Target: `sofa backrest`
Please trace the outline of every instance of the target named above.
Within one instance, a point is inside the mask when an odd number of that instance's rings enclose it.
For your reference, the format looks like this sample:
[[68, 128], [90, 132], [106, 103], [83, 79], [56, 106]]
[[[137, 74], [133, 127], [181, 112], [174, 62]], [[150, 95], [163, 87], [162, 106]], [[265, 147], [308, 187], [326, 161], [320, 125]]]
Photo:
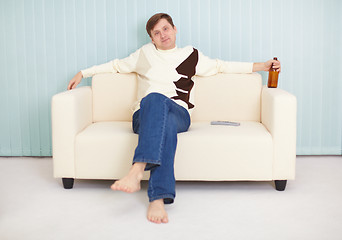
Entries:
[[257, 73], [251, 74], [219, 74], [209, 77], [198, 77], [194, 80], [196, 85], [195, 90], [195, 107], [192, 114], [192, 121], [198, 121], [227, 120], [230, 121], [260, 121], [261, 115], [261, 100], [262, 80], [261, 75]]
[[[261, 75], [257, 73], [251, 74], [219, 74], [209, 77], [194, 77], [195, 86], [193, 91], [195, 99], [195, 107], [191, 115], [192, 121], [205, 121], [218, 120], [241, 121], [260, 121], [260, 107], [262, 83]], [[137, 78], [135, 73], [127, 74], [109, 74], [98, 74], [94, 76], [92, 81], [93, 99], [93, 122], [106, 121], [131, 121], [132, 117], [132, 107], [136, 101], [137, 91]]]

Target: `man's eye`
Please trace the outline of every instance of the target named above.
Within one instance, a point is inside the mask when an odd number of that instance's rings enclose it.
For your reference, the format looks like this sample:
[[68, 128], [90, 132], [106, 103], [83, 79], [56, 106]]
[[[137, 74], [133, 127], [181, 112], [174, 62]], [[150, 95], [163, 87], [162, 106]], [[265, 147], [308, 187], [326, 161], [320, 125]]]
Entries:
[[165, 26], [164, 31], [168, 30], [167, 26], [166, 28]]

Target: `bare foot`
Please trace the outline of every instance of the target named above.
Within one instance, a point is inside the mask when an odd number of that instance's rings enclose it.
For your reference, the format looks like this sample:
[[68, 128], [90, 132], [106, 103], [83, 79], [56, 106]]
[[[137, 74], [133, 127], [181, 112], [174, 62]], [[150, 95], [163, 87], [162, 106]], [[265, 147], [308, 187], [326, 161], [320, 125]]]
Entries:
[[160, 199], [150, 202], [149, 209], [148, 207], [147, 217], [149, 221], [160, 224], [161, 223], [168, 223], [168, 215], [164, 207], [164, 203], [163, 199]]
[[138, 163], [133, 164], [129, 172], [126, 176], [119, 180], [114, 182], [111, 186], [112, 191], [113, 190], [117, 190], [129, 193], [132, 193], [140, 190], [141, 186], [140, 187], [140, 183], [143, 177], [143, 173], [146, 165], [146, 163], [142, 163], [138, 162]]

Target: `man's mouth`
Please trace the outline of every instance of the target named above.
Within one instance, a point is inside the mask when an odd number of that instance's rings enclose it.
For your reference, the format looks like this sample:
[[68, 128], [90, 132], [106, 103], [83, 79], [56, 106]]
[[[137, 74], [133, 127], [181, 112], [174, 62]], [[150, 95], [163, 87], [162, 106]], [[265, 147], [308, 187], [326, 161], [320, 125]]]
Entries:
[[164, 40], [162, 40], [163, 43], [169, 40], [169, 38], [168, 38]]

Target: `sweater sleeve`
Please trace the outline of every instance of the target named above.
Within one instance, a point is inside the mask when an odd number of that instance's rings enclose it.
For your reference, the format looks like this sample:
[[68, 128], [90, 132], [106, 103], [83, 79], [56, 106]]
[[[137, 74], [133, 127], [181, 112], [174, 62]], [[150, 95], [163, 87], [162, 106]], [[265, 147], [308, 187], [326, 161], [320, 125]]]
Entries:
[[199, 59], [198, 63], [196, 67], [196, 75], [201, 76], [210, 76], [214, 75], [218, 73], [252, 73], [253, 69], [253, 63], [249, 62], [234, 62], [224, 61], [217, 59], [211, 59], [200, 52], [199, 53]]
[[104, 73], [117, 73], [115, 72], [124, 73], [128, 73], [135, 72], [136, 70], [137, 63], [141, 49], [138, 49], [138, 50], [127, 57], [123, 59], [116, 59], [106, 63], [100, 65], [96, 65], [86, 69], [82, 70], [81, 71], [84, 78], [91, 77], [95, 75], [95, 74]]

